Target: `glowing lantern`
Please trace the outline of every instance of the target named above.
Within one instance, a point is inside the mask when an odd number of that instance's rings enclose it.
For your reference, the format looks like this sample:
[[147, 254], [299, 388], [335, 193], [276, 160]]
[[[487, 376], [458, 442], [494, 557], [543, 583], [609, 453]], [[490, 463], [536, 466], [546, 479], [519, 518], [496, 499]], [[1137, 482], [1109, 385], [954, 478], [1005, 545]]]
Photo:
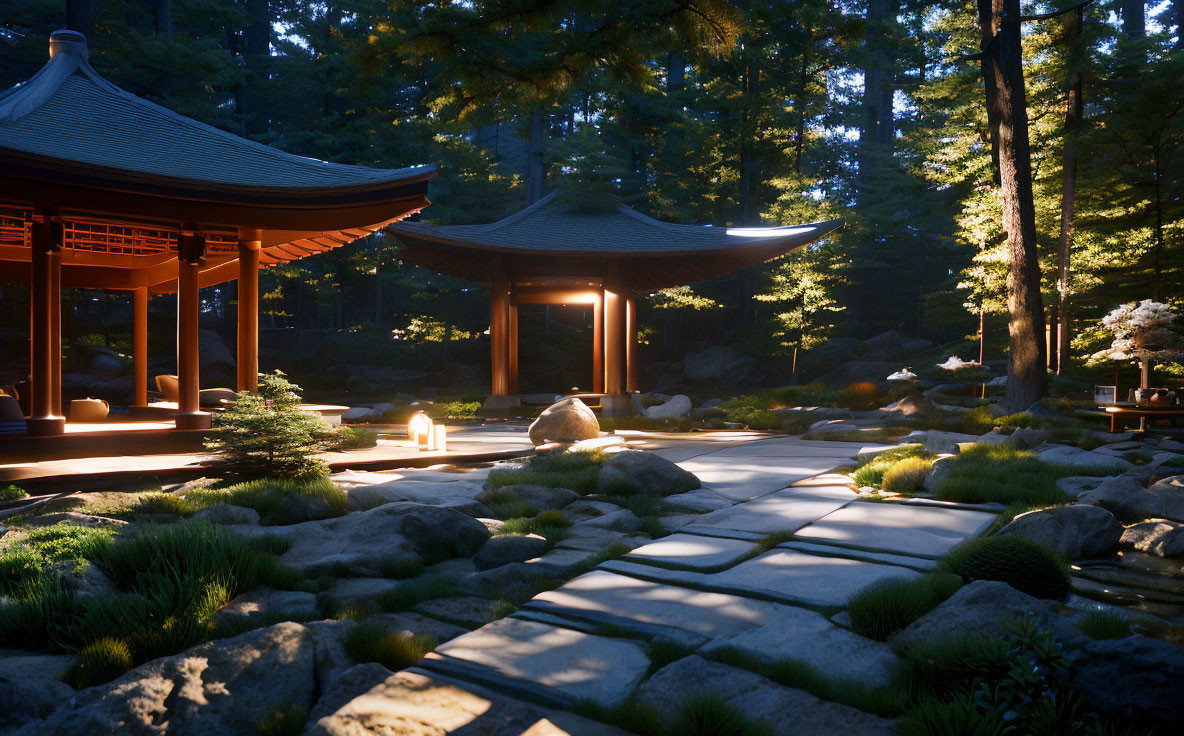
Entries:
[[433, 421], [424, 411], [418, 411], [409, 418], [408, 425], [408, 439], [414, 443], [417, 443], [421, 449], [426, 449], [430, 441], [433, 430]]

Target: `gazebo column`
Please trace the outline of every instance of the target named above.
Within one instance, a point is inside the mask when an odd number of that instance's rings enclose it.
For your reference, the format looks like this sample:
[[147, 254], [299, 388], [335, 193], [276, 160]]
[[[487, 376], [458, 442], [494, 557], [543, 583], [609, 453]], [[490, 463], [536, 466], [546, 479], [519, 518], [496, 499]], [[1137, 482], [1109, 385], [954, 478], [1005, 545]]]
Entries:
[[637, 351], [637, 338], [636, 307], [634, 298], [631, 294], [626, 300], [626, 328], [625, 351], [626, 375], [626, 391], [630, 393], [639, 391]]
[[487, 411], [502, 412], [521, 404], [517, 396], [511, 394], [510, 369], [510, 295], [511, 285], [500, 259], [494, 257], [491, 262], [491, 305], [490, 328], [491, 352], [491, 382], [492, 394], [486, 401], [483, 408]]
[[[37, 216], [31, 226], [30, 335], [30, 355], [31, 387], [30, 416], [27, 422], [28, 433], [34, 436], [63, 435], [65, 428], [65, 418], [55, 411], [54, 374], [60, 375], [60, 325], [56, 330], [53, 324], [54, 316], [59, 315], [60, 285], [60, 252], [64, 239], [63, 225], [44, 216]], [[59, 364], [58, 370], [53, 369], [55, 363]]]
[[507, 330], [508, 336], [507, 360], [509, 393], [515, 395], [519, 394], [519, 360], [518, 329], [519, 325], [517, 304], [509, 303], [508, 308]]
[[604, 359], [604, 305], [605, 295], [603, 287], [597, 295], [593, 305], [593, 340], [592, 393], [604, 393], [605, 364]]
[[134, 289], [132, 293], [133, 311], [133, 342], [134, 406], [142, 407], [147, 405], [148, 379], [148, 309], [149, 295], [147, 287], [139, 287]]
[[61, 386], [62, 358], [61, 331], [61, 252], [58, 248], [50, 252], [51, 265], [50, 272], [52, 280], [50, 305], [51, 309], [50, 327], [51, 329], [50, 344], [54, 353], [51, 365], [52, 374], [50, 384], [53, 395], [52, 403], [54, 415], [65, 417], [62, 405]]
[[178, 257], [177, 304], [177, 364], [179, 380], [179, 412], [175, 420], [177, 429], [203, 429], [211, 427], [211, 416], [199, 409], [199, 271], [201, 262], [205, 255], [206, 245], [204, 236], [182, 233]]
[[623, 395], [623, 377], [625, 353], [626, 309], [626, 298], [624, 285], [618, 274], [613, 273], [605, 282], [605, 374], [604, 397], [602, 401], [602, 413], [606, 416], [623, 416], [632, 414], [632, 401]]
[[237, 390], [255, 392], [257, 388], [258, 376], [259, 267], [261, 245], [261, 231], [257, 229], [240, 229], [238, 243], [239, 268], [238, 273], [237, 378]]

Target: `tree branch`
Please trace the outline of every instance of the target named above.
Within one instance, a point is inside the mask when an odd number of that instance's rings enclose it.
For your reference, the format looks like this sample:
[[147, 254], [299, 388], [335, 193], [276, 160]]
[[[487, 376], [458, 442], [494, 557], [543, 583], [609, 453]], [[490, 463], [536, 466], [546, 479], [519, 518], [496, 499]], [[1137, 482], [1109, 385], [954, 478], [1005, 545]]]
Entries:
[[1092, 4], [1095, 0], [1085, 0], [1085, 1], [1071, 7], [1060, 10], [1042, 14], [1034, 15], [1021, 15], [1020, 22], [1027, 22], [1047, 20], [1072, 12], [1082, 9]]

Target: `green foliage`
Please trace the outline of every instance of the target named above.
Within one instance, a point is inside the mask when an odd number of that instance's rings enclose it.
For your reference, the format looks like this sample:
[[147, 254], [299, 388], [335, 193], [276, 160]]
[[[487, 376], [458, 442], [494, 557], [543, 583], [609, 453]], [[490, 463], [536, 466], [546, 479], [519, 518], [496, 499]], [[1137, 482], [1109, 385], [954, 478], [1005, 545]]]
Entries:
[[488, 486], [495, 490], [508, 485], [539, 485], [569, 489], [584, 495], [596, 492], [600, 468], [608, 457], [602, 451], [570, 452], [536, 456], [521, 467], [493, 469], [488, 476]]
[[1006, 725], [997, 719], [983, 714], [979, 711], [973, 695], [966, 695], [949, 700], [927, 699], [911, 709], [899, 725], [897, 731], [902, 736], [945, 736], [956, 733], [960, 736], [1004, 736], [1008, 731]]
[[45, 573], [45, 561], [39, 554], [24, 546], [6, 549], [0, 556], [0, 594], [11, 596], [18, 596], [31, 586], [36, 586], [42, 579]]
[[110, 682], [134, 667], [132, 651], [125, 641], [105, 636], [85, 646], [78, 653], [78, 659], [65, 674], [63, 679], [74, 688], [79, 690]]
[[28, 497], [28, 494], [22, 489], [14, 485], [10, 484], [0, 488], [0, 503], [20, 500]]
[[747, 718], [737, 707], [727, 702], [722, 696], [714, 694], [706, 694], [693, 697], [681, 704], [668, 733], [679, 736], [771, 736], [773, 730], [767, 726], [755, 723]]
[[399, 585], [397, 589], [383, 593], [376, 597], [375, 602], [380, 610], [387, 612], [402, 612], [411, 610], [420, 603], [430, 600], [455, 596], [461, 594], [460, 590], [452, 580], [441, 577], [426, 576], [408, 581]]
[[933, 453], [927, 452], [923, 445], [915, 444], [899, 446], [876, 454], [861, 457], [860, 465], [853, 475], [855, 483], [860, 486], [881, 487], [886, 472], [899, 462], [909, 459], [919, 459], [928, 461], [932, 464]]
[[893, 464], [884, 474], [882, 480], [882, 487], [884, 491], [901, 494], [913, 494], [923, 490], [923, 484], [932, 464], [932, 460], [919, 457], [913, 457], [900, 460]]
[[873, 585], [852, 596], [847, 603], [847, 610], [851, 620], [851, 628], [857, 634], [880, 641], [887, 641], [891, 635], [907, 626], [934, 608], [955, 593], [963, 585], [960, 576], [946, 573], [931, 573], [917, 578], [908, 579], [892, 578]]
[[393, 671], [399, 671], [416, 663], [427, 653], [434, 649], [437, 644], [433, 638], [425, 636], [413, 636], [403, 632], [391, 631], [379, 624], [363, 622], [354, 627], [347, 635], [344, 644], [347, 654], [358, 663], [369, 662], [376, 662]]
[[379, 572], [384, 578], [399, 579], [407, 579], [414, 578], [423, 573], [425, 566], [423, 559], [412, 553], [390, 555], [379, 562]]
[[1001, 445], [977, 444], [965, 449], [956, 456], [942, 461], [943, 471], [947, 471], [937, 486], [937, 497], [943, 500], [967, 503], [982, 503], [991, 502], [1009, 504], [1018, 502], [1033, 505], [1051, 506], [1069, 502], [1068, 496], [1055, 485], [1059, 478], [1080, 475], [1107, 475], [1110, 470], [1071, 466], [1057, 466], [1037, 460], [1032, 453]]
[[186, 516], [194, 513], [197, 509], [188, 499], [165, 492], [156, 491], [144, 493], [131, 508], [131, 515], [136, 516], [161, 516], [165, 515], [178, 516]]
[[327, 445], [326, 449], [333, 450], [344, 450], [368, 448], [377, 446], [377, 431], [359, 427], [341, 426], [335, 430], [334, 436]]
[[499, 535], [514, 535], [537, 534], [553, 541], [557, 540], [563, 536], [566, 529], [572, 526], [573, 522], [559, 510], [547, 510], [532, 518], [511, 518], [495, 533]]
[[592, 720], [599, 721], [641, 736], [663, 736], [665, 727], [661, 715], [655, 708], [632, 697], [614, 706], [606, 706], [592, 699], [578, 701], [573, 709], [576, 714]]
[[14, 533], [0, 548], [0, 594], [21, 597], [38, 594], [56, 575], [50, 567], [61, 562], [75, 571], [81, 571], [89, 561], [102, 554], [114, 536], [114, 532], [109, 529], [84, 527], [61, 522], [47, 527], [34, 527], [22, 533]]
[[940, 562], [942, 568], [961, 576], [965, 581], [992, 580], [1005, 582], [1020, 591], [1038, 598], [1062, 600], [1070, 593], [1071, 583], [1068, 564], [1058, 554], [1046, 547], [1026, 539], [1007, 536], [998, 536], [969, 540], [954, 547]]
[[482, 406], [482, 401], [450, 401], [431, 405], [427, 412], [433, 419], [458, 420], [472, 420], [479, 419]]
[[294, 704], [289, 704], [278, 707], [259, 718], [255, 723], [257, 736], [299, 736], [303, 731], [308, 719], [309, 714], [304, 707]]
[[223, 475], [236, 478], [287, 478], [325, 476], [328, 467], [314, 455], [327, 448], [334, 439], [334, 431], [315, 415], [301, 410], [300, 387], [288, 381], [281, 371], [270, 374], [259, 374], [258, 395], [242, 391], [226, 411], [215, 415], [214, 424], [205, 441], [206, 450], [216, 456], [210, 465]]
[[267, 478], [247, 481], [219, 489], [201, 488], [190, 491], [183, 497], [183, 502], [195, 510], [221, 503], [252, 508], [260, 514], [260, 522], [265, 525], [288, 525], [306, 521], [341, 516], [349, 511], [348, 498], [342, 489], [327, 478], [314, 476], [299, 478]]
[[1120, 639], [1130, 636], [1134, 633], [1126, 616], [1117, 611], [1109, 610], [1091, 612], [1084, 615], [1075, 624], [1080, 631], [1091, 639], [1098, 640]]

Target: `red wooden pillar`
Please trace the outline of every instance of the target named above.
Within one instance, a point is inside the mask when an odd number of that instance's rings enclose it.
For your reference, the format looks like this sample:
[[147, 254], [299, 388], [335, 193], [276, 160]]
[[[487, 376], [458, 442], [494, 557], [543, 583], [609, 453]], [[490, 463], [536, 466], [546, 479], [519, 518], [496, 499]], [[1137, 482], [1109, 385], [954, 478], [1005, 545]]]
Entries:
[[237, 390], [255, 392], [257, 388], [258, 376], [259, 268], [261, 245], [261, 230], [244, 228], [239, 231], [238, 248], [239, 263], [238, 276], [237, 346], [236, 360], [237, 364]]
[[490, 335], [491, 343], [491, 360], [492, 394], [496, 396], [505, 396], [510, 394], [509, 367], [509, 340], [508, 331], [509, 309], [509, 282], [499, 259], [494, 259], [492, 265]]
[[133, 344], [134, 406], [147, 406], [148, 376], [148, 306], [149, 296], [147, 287], [140, 287], [133, 290]]
[[507, 323], [508, 343], [507, 353], [509, 394], [519, 394], [519, 379], [518, 310], [517, 305], [510, 303], [508, 307], [508, 319]]
[[62, 406], [61, 385], [62, 357], [61, 338], [61, 253], [60, 248], [50, 251], [50, 272], [52, 280], [50, 305], [52, 310], [50, 321], [51, 334], [50, 341], [53, 353], [51, 365], [51, 382], [53, 414], [57, 416], [66, 416]]
[[60, 338], [60, 326], [55, 330], [53, 323], [54, 315], [60, 315], [57, 305], [60, 300], [60, 292], [54, 288], [60, 285], [60, 250], [64, 241], [63, 225], [44, 215], [37, 215], [31, 225], [30, 334], [30, 370], [31, 386], [30, 416], [27, 422], [28, 434], [35, 436], [64, 434], [65, 420], [55, 409], [55, 396], [60, 396], [54, 386], [55, 362], [60, 366], [61, 353]]
[[605, 364], [604, 359], [605, 340], [604, 335], [604, 311], [605, 293], [602, 287], [599, 292], [593, 305], [593, 351], [592, 392], [598, 394], [604, 392]]
[[624, 364], [625, 299], [618, 280], [612, 280], [606, 283], [605, 292], [605, 356], [605, 375], [604, 394], [619, 395], [623, 390], [622, 375]]
[[177, 301], [177, 364], [179, 380], [179, 412], [175, 420], [177, 429], [203, 429], [210, 427], [210, 415], [200, 410], [199, 395], [199, 268], [205, 256], [206, 245], [204, 236], [183, 233], [180, 240], [178, 258]]
[[639, 390], [637, 351], [637, 340], [636, 307], [634, 297], [630, 295], [626, 301], [626, 335], [625, 352], [626, 374], [626, 392], [635, 392]]

